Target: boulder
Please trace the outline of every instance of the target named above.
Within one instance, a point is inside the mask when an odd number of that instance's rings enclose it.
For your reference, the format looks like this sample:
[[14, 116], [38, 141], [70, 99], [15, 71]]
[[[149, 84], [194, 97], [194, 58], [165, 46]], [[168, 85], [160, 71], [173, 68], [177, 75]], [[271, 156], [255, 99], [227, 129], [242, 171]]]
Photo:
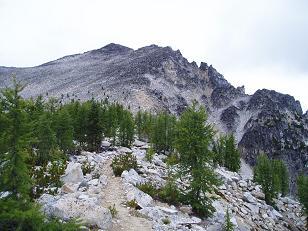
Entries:
[[240, 180], [238, 183], [238, 185], [242, 188], [247, 188], [247, 182], [243, 180]]
[[145, 145], [146, 145], [146, 143], [139, 140], [135, 140], [133, 143], [133, 145], [137, 147], [141, 147]]
[[6, 198], [6, 197], [10, 195], [10, 192], [8, 191], [3, 191], [5, 192], [0, 192], [0, 199]]
[[178, 211], [175, 209], [168, 208], [166, 207], [157, 206], [157, 208], [158, 208], [166, 214], [170, 215], [174, 215], [178, 214]]
[[76, 183], [80, 182], [84, 179], [83, 174], [80, 163], [76, 163], [72, 162], [68, 164], [66, 169], [65, 172], [64, 176], [61, 177], [61, 180], [65, 183]]
[[86, 224], [92, 226], [96, 226], [101, 229], [106, 230], [112, 228], [112, 217], [110, 211], [104, 207], [100, 206], [96, 198], [90, 198], [86, 194], [81, 194], [77, 200], [76, 198], [77, 194], [75, 195], [71, 194], [67, 194], [62, 197], [57, 197], [45, 194], [40, 197], [38, 201], [42, 206], [42, 208], [45, 214], [50, 217], [56, 217], [65, 221], [73, 218], [75, 219], [79, 219]]
[[133, 187], [128, 191], [127, 196], [127, 201], [136, 200], [137, 203], [141, 208], [150, 207], [152, 206], [153, 200], [151, 196], [143, 192], [137, 188]]
[[252, 194], [253, 196], [259, 199], [264, 200], [265, 198], [265, 194], [263, 192], [259, 191], [253, 191]]
[[255, 203], [256, 202], [256, 198], [253, 196], [252, 195], [250, 192], [244, 192], [243, 196], [243, 200], [249, 203]]
[[105, 175], [101, 175], [99, 178], [99, 183], [104, 186], [106, 186], [108, 182], [107, 176]]
[[250, 203], [245, 203], [245, 207], [246, 207], [254, 214], [259, 214], [259, 206], [258, 205], [254, 205]]
[[138, 174], [134, 169], [130, 169], [129, 171], [125, 170], [121, 175], [122, 179], [123, 177], [124, 179], [127, 183], [130, 183], [136, 186], [136, 185], [144, 182], [144, 179], [140, 176]]
[[106, 148], [111, 146], [111, 143], [108, 141], [102, 141], [101, 144], [102, 147]]
[[61, 187], [61, 193], [72, 193], [76, 191], [77, 191], [78, 185], [74, 184], [67, 183], [65, 184]]
[[97, 186], [99, 183], [99, 179], [93, 179], [89, 181], [88, 184], [90, 185]]
[[120, 147], [118, 150], [118, 152], [123, 153], [132, 153], [132, 150], [130, 148], [124, 147]]

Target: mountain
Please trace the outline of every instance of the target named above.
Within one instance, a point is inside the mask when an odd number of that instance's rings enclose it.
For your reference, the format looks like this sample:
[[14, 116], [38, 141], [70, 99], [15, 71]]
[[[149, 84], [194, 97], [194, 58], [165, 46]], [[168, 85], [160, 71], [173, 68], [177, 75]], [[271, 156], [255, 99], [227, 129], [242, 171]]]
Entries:
[[135, 111], [139, 109], [156, 111], [165, 110], [178, 115], [194, 100], [205, 106], [209, 114], [209, 121], [213, 123], [218, 131], [235, 134], [244, 159], [251, 165], [255, 165], [257, 156], [261, 152], [266, 152], [270, 157], [281, 159], [287, 164], [291, 177], [291, 190], [293, 194], [295, 189], [294, 184], [297, 175], [302, 171], [308, 174], [308, 113], [303, 114], [300, 103], [291, 96], [264, 89], [256, 91], [253, 95], [245, 94], [244, 87], [233, 87], [213, 66], [203, 63], [199, 66], [194, 62], [189, 62], [182, 55], [180, 51], [175, 51], [168, 47], [161, 47], [154, 45], [147, 46], [136, 50], [117, 44], [110, 44], [104, 47], [81, 54], [70, 55], [35, 67], [20, 68], [12, 67], [0, 67], [0, 88], [10, 84], [10, 75], [15, 74], [17, 78], [27, 85], [22, 94], [26, 97], [35, 97], [39, 95], [46, 97], [57, 97], [63, 102], [73, 100], [84, 100], [92, 98], [101, 99], [107, 98], [112, 102], [119, 102]]

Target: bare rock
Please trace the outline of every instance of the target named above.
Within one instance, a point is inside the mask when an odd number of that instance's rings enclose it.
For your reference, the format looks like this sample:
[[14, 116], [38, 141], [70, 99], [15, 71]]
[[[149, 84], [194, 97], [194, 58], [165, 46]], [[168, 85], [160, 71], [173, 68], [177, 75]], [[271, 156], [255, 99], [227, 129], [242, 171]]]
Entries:
[[83, 174], [81, 167], [81, 164], [79, 163], [70, 162], [67, 166], [66, 170], [65, 171], [65, 175], [61, 177], [61, 180], [65, 183], [76, 183], [80, 182], [84, 179]]

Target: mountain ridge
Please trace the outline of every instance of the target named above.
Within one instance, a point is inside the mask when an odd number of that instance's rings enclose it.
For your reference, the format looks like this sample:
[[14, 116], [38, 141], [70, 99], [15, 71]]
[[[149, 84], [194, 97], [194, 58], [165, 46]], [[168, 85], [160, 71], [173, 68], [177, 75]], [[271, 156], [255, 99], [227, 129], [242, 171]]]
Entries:
[[178, 116], [191, 103], [196, 100], [207, 109], [209, 116], [209, 121], [213, 123], [218, 131], [225, 133], [235, 133], [243, 158], [250, 164], [254, 166], [258, 153], [264, 151], [272, 158], [283, 159], [288, 166], [291, 176], [291, 192], [295, 192], [295, 182], [297, 174], [303, 170], [307, 175], [308, 149], [308, 113], [303, 114], [300, 102], [295, 100], [293, 96], [266, 89], [258, 90], [252, 95], [245, 94], [245, 87], [235, 87], [226, 80], [213, 66], [201, 61], [200, 67], [194, 62], [190, 62], [183, 56], [179, 50], [175, 51], [170, 47], [162, 47], [155, 45], [146, 46], [135, 50], [118, 44], [111, 43], [101, 48], [78, 54], [70, 55], [33, 67], [20, 68], [10, 67], [0, 67], [0, 75], [8, 78], [0, 78], [0, 88], [10, 84], [10, 75], [15, 74], [17, 79], [28, 84], [22, 93], [27, 98], [42, 95], [46, 98], [57, 97], [63, 103], [73, 100], [84, 100], [92, 98], [103, 99], [107, 98], [112, 102], [119, 102], [135, 112], [140, 109], [155, 111], [165, 110]]

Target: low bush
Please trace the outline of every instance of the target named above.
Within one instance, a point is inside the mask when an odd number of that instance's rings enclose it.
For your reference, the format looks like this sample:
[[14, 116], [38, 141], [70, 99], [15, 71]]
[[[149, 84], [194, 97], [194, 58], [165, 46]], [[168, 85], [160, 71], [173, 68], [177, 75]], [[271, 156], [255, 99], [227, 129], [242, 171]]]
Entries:
[[162, 220], [163, 224], [167, 225], [171, 223], [170, 219], [168, 218], [163, 218]]
[[161, 188], [160, 187], [159, 195], [158, 195], [160, 199], [161, 200], [166, 203], [174, 205], [178, 205], [179, 204], [181, 200], [181, 196], [180, 192], [177, 187], [175, 183], [173, 182], [167, 182], [165, 186]]
[[81, 166], [83, 174], [84, 175], [91, 173], [93, 171], [93, 167], [91, 167], [91, 165], [87, 162], [82, 163], [82, 166]]
[[140, 184], [137, 184], [137, 188], [147, 194], [156, 199], [160, 199], [158, 197], [160, 189], [157, 189], [152, 183], [148, 182]]
[[167, 158], [166, 157], [165, 163], [170, 166], [175, 165], [179, 163], [179, 158], [177, 154], [175, 153], [170, 154]]
[[113, 159], [111, 166], [116, 177], [117, 176], [121, 176], [122, 172], [126, 170], [134, 169], [137, 170], [137, 160], [135, 156], [131, 154], [127, 154], [123, 155], [117, 156]]
[[58, 189], [58, 188], [62, 187], [62, 183], [60, 179], [60, 177], [64, 174], [66, 167], [66, 161], [62, 160], [61, 160], [50, 162], [46, 165], [42, 166], [34, 166], [32, 169], [31, 173], [31, 177], [34, 183], [33, 187], [32, 188], [32, 195], [30, 195], [34, 198], [37, 198], [43, 194], [45, 192], [53, 195], [57, 193]]
[[155, 154], [155, 152], [153, 148], [151, 147], [148, 149], [147, 149], [145, 157], [147, 161], [152, 162], [153, 158]]
[[127, 206], [133, 209], [137, 209], [136, 210], [141, 208], [138, 204], [136, 200], [134, 199], [129, 201], [126, 203]]
[[117, 216], [116, 215], [118, 214], [118, 212], [116, 208], [114, 203], [113, 206], [109, 206], [108, 208], [113, 218]]

